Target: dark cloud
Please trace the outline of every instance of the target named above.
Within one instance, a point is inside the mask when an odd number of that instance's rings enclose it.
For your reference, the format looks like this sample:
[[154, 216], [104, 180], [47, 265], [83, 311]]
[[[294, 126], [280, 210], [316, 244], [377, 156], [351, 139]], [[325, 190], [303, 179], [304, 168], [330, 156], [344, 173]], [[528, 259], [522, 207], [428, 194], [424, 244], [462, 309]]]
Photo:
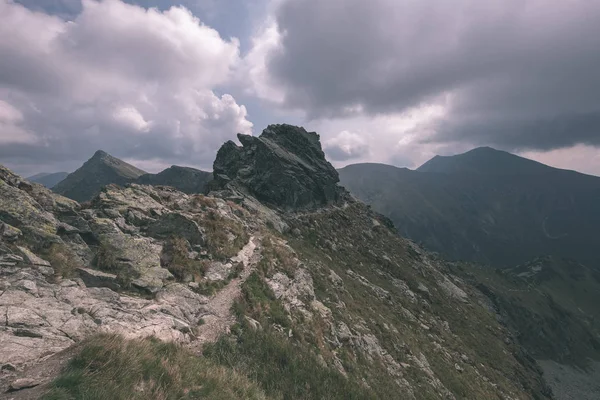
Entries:
[[434, 129], [434, 141], [466, 141], [512, 148], [550, 149], [580, 143], [600, 145], [600, 22], [600, 2], [583, 0], [546, 2], [537, 0], [459, 0], [450, 2], [445, 0], [376, 0], [367, 2], [362, 0], [284, 0], [277, 9], [275, 15], [281, 42], [265, 55], [267, 78], [282, 91], [285, 105], [305, 111], [312, 118], [345, 117], [359, 113], [366, 115], [397, 113], [426, 104], [445, 104], [447, 115], [427, 128]]

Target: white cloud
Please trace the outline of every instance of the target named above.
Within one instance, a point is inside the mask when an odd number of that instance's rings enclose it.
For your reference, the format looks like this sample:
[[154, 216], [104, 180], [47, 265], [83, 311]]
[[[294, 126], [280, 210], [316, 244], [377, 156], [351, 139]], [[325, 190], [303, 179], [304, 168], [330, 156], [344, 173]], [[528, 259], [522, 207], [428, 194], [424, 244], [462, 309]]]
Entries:
[[568, 148], [558, 149], [546, 152], [532, 151], [524, 152], [520, 153], [521, 156], [535, 160], [539, 162], [559, 168], [573, 170], [593, 175], [600, 176], [600, 152], [597, 147], [582, 145], [578, 145]]
[[115, 120], [119, 123], [124, 124], [122, 125], [128, 129], [132, 129], [141, 132], [148, 132], [151, 126], [151, 122], [146, 121], [140, 113], [135, 107], [128, 106], [126, 107], [122, 107], [115, 110], [113, 115]]
[[19, 122], [23, 120], [23, 116], [21, 112], [16, 108], [9, 103], [0, 99], [0, 123], [14, 123]]
[[23, 113], [9, 103], [0, 99], [0, 144], [5, 145], [17, 143], [20, 144], [26, 144], [35, 143], [36, 137], [21, 127], [21, 124], [23, 120]]
[[274, 18], [269, 17], [258, 29], [254, 37], [250, 38], [252, 43], [250, 50], [243, 60], [243, 64], [239, 71], [238, 79], [241, 86], [244, 87], [247, 93], [258, 97], [275, 104], [282, 105], [285, 99], [285, 92], [283, 87], [277, 85], [268, 69], [269, 58], [271, 54], [281, 47], [281, 36], [279, 32], [277, 24]]
[[250, 133], [252, 125], [248, 120], [245, 107], [238, 104], [230, 94], [218, 95], [214, 92], [232, 80], [233, 72], [240, 64], [238, 39], [223, 40], [217, 31], [203, 24], [185, 8], [173, 7], [163, 12], [124, 3], [119, 0], [83, 0], [81, 13], [71, 21], [29, 10], [8, 0], [0, 0], [0, 120], [19, 111], [19, 128], [30, 133], [29, 140], [18, 146], [2, 146], [0, 160], [14, 164], [28, 155], [39, 158], [39, 163], [75, 158], [75, 165], [99, 148], [133, 160], [161, 159], [165, 162], [210, 167], [218, 146], [238, 132]]
[[446, 104], [437, 105], [417, 107], [401, 113], [373, 116], [358, 115], [351, 118], [339, 118], [314, 120], [309, 123], [308, 129], [315, 130], [321, 134], [326, 153], [333, 160], [335, 165], [340, 167], [349, 163], [366, 162], [378, 162], [387, 163], [399, 166], [416, 167], [438, 153], [446, 153], [460, 148], [455, 145], [450, 147], [444, 144], [423, 142], [423, 138], [434, 134], [429, 129], [430, 123], [442, 117], [446, 111]]
[[334, 137], [324, 141], [323, 146], [326, 153], [333, 161], [344, 161], [363, 157], [369, 153], [369, 146], [366, 140], [360, 135], [356, 133], [344, 130]]

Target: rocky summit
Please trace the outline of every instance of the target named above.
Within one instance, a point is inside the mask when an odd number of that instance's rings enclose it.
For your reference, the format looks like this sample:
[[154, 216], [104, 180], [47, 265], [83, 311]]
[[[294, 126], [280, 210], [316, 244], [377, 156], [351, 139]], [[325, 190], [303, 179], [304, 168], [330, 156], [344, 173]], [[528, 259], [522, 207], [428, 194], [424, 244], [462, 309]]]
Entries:
[[347, 195], [337, 184], [337, 173], [324, 158], [317, 134], [286, 125], [271, 125], [258, 138], [240, 136], [242, 147], [226, 142], [215, 160], [215, 191], [207, 195], [187, 194], [168, 187], [133, 184], [104, 186], [90, 202], [80, 204], [24, 180], [4, 168], [0, 169], [0, 327], [0, 388], [16, 399], [97, 398], [150, 399], [212, 398], [267, 399], [548, 399], [552, 396], [539, 368], [511, 329], [504, 324], [483, 293], [443, 262], [397, 234], [389, 220]]
[[346, 194], [345, 190], [338, 185], [339, 179], [337, 171], [326, 159], [321, 147], [318, 133], [308, 132], [303, 128], [283, 124], [281, 125], [269, 125], [259, 137], [237, 134], [242, 147], [229, 140], [219, 150], [213, 167], [215, 180], [211, 187], [216, 189], [223, 188], [246, 191], [261, 201], [285, 209], [314, 208], [334, 204], [339, 204]]

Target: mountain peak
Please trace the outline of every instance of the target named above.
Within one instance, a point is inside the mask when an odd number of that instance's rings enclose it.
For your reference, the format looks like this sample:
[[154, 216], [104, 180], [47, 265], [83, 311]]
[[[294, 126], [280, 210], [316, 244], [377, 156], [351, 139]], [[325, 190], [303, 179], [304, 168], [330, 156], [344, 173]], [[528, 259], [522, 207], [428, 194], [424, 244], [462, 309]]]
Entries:
[[101, 150], [97, 150], [94, 155], [77, 170], [53, 187], [55, 192], [80, 202], [89, 200], [101, 190], [103, 186], [112, 183], [119, 185], [124, 185], [132, 182], [147, 173]]
[[102, 159], [108, 157], [106, 156], [110, 156], [108, 153], [102, 150], [97, 150], [92, 157], [92, 159]]
[[236, 189], [246, 191], [260, 200], [286, 209], [313, 208], [339, 202], [344, 196], [345, 190], [337, 185], [339, 181], [338, 171], [326, 160], [321, 147], [319, 136], [316, 132], [308, 132], [304, 128], [285, 124], [268, 125], [259, 137], [238, 134], [241, 147], [230, 141], [224, 144], [219, 150], [213, 167], [215, 179], [212, 185], [215, 189]]
[[479, 147], [463, 153], [451, 156], [445, 156], [437, 155], [418, 168], [417, 171], [422, 172], [445, 173], [497, 174], [534, 174], [545, 173], [556, 169], [532, 160], [521, 157], [505, 151], [495, 149], [491, 147]]

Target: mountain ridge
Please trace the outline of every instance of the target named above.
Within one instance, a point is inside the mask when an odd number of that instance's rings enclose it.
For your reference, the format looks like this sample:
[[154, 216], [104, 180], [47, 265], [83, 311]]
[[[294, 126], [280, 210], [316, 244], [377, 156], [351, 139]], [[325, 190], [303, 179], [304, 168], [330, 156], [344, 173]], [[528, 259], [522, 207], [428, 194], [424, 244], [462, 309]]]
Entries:
[[437, 155], [420, 166], [414, 171], [425, 172], [452, 173], [459, 172], [497, 174], [539, 174], [562, 171], [564, 173], [576, 173], [591, 176], [596, 175], [587, 174], [572, 170], [553, 167], [534, 160], [519, 156], [503, 150], [498, 150], [487, 146], [472, 149], [464, 153], [448, 156]]
[[[480, 302], [481, 292], [448, 270], [450, 266], [397, 234], [385, 218], [337, 188], [337, 174], [319, 150], [318, 137], [296, 127], [271, 128], [265, 142], [248, 139], [242, 149], [227, 143], [219, 161], [223, 167], [225, 187], [217, 186], [210, 195], [188, 195], [170, 187], [130, 184], [124, 187], [109, 183], [90, 201], [81, 205], [0, 168], [0, 218], [3, 222], [0, 237], [0, 280], [3, 292], [0, 302], [6, 320], [0, 338], [7, 345], [0, 354], [0, 364], [12, 363], [15, 371], [0, 376], [1, 387], [18, 386], [20, 378], [50, 392], [50, 396], [74, 397], [93, 388], [107, 398], [156, 398], [168, 393], [180, 399], [216, 387], [201, 380], [202, 373], [189, 378], [175, 348], [219, 366], [223, 374], [242, 374], [264, 398], [342, 399], [517, 398], [548, 399], [552, 397], [538, 367], [508, 328]], [[36, 368], [50, 361], [47, 355], [69, 347], [73, 358], [60, 375], [49, 370], [41, 377]], [[161, 351], [118, 355], [126, 349], [157, 348]], [[160, 345], [158, 340], [141, 339], [148, 334], [180, 346]], [[276, 189], [280, 182], [289, 192], [284, 196]], [[207, 366], [194, 364], [193, 370], [207, 371]], [[115, 374], [114, 363], [128, 374]], [[236, 163], [235, 154], [250, 164]], [[148, 365], [143, 371], [133, 366]], [[252, 149], [258, 157], [248, 157]]]
[[[458, 163], [458, 172], [442, 172], [441, 164], [437, 163], [436, 172], [416, 171], [382, 165], [362, 164], [348, 166], [339, 170], [341, 182], [351, 193], [394, 221], [402, 235], [422, 243], [427, 248], [455, 260], [466, 260], [507, 267], [526, 262], [538, 256], [553, 255], [576, 259], [594, 266], [600, 260], [593, 249], [600, 247], [600, 237], [594, 228], [600, 221], [600, 178], [571, 171], [552, 168], [513, 155], [508, 158], [502, 153], [502, 159], [519, 161], [504, 175], [493, 165], [474, 166], [471, 157]], [[512, 172], [518, 170], [520, 165], [533, 166], [521, 175]], [[490, 164], [486, 160], [475, 160]]]
[[186, 193], [202, 193], [206, 185], [212, 178], [212, 173], [199, 170], [194, 168], [174, 165], [156, 174], [146, 172], [120, 159], [109, 154], [102, 150], [99, 150], [79, 168], [52, 188], [55, 192], [77, 201], [81, 202], [90, 200], [101, 191], [104, 186], [114, 184], [122, 186], [133, 183], [152, 185], [172, 186]]

